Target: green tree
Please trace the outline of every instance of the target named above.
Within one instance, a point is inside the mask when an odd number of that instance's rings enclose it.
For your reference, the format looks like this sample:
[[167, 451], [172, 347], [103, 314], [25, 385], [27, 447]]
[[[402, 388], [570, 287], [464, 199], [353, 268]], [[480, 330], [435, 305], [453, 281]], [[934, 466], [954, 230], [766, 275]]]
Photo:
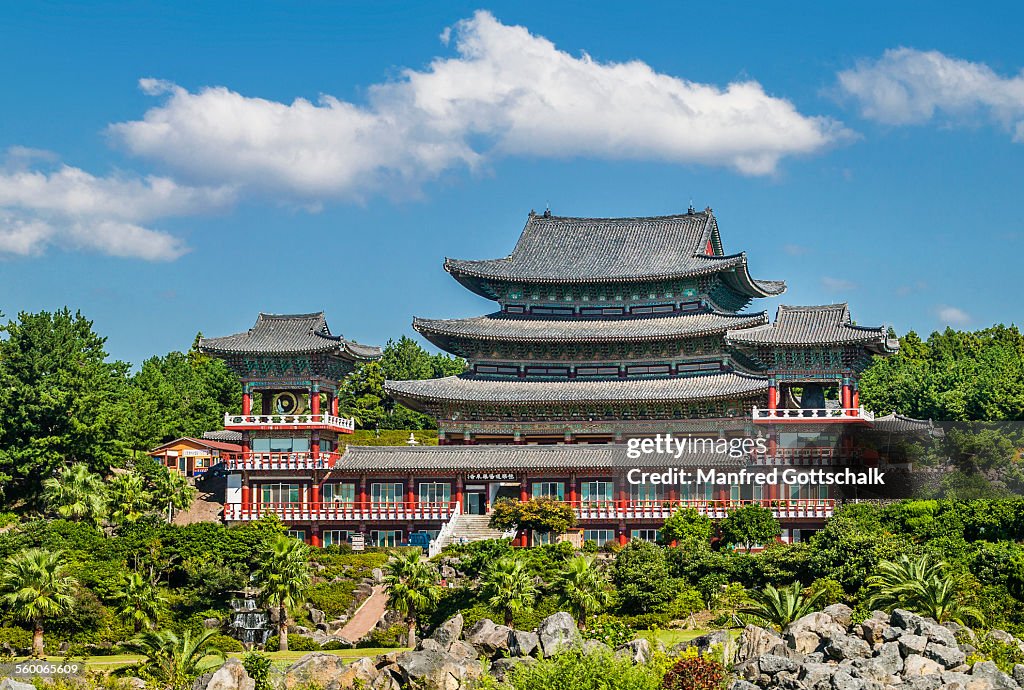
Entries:
[[503, 615], [505, 624], [511, 626], [516, 615], [532, 610], [539, 591], [532, 575], [525, 563], [516, 557], [503, 557], [494, 562], [484, 571], [482, 595], [492, 610]]
[[743, 546], [748, 554], [755, 545], [768, 545], [781, 535], [781, 526], [769, 508], [754, 504], [750, 504], [729, 510], [727, 517], [721, 522], [720, 528], [723, 544], [730, 546]]
[[712, 521], [693, 507], [680, 507], [665, 522], [660, 531], [661, 540], [667, 544], [677, 543], [677, 547], [690, 551], [706, 550], [709, 546], [713, 530]]
[[876, 574], [867, 579], [867, 583], [870, 593], [867, 603], [870, 607], [885, 608], [900, 607], [933, 618], [941, 623], [953, 621], [963, 624], [969, 620], [981, 622], [982, 616], [979, 610], [966, 602], [964, 576], [951, 572], [949, 565], [926, 554], [918, 557], [911, 557], [905, 554], [896, 559], [880, 563]]
[[83, 463], [77, 463], [69, 467], [63, 468], [57, 477], [52, 477], [43, 481], [43, 498], [48, 512], [65, 519], [85, 522], [96, 526], [105, 517], [107, 505], [107, 488], [102, 478], [93, 472]]
[[792, 622], [812, 612], [824, 593], [820, 591], [807, 595], [802, 589], [800, 583], [795, 582], [787, 587], [777, 589], [772, 585], [767, 585], [762, 591], [748, 591], [749, 603], [738, 611], [741, 613], [757, 616], [780, 629], [784, 628]]
[[66, 308], [56, 312], [20, 313], [17, 320], [0, 327], [6, 338], [0, 338], [0, 407], [0, 474], [11, 477], [7, 495], [23, 497], [31, 504], [40, 495], [42, 480], [54, 476], [60, 466], [83, 463], [93, 472], [105, 475], [124, 455], [119, 441], [122, 412], [119, 402], [126, 388], [128, 364], [108, 361], [104, 348], [105, 340], [93, 331], [92, 322]]
[[113, 598], [114, 609], [117, 616], [123, 621], [131, 625], [137, 634], [145, 628], [152, 628], [158, 618], [160, 610], [166, 600], [154, 586], [139, 573], [133, 572], [123, 578], [118, 591]]
[[408, 647], [416, 648], [416, 628], [420, 615], [436, 604], [440, 595], [437, 585], [439, 578], [436, 568], [430, 563], [422, 559], [419, 550], [393, 554], [386, 567], [384, 586], [388, 596], [388, 607], [406, 616], [408, 623]]
[[189, 484], [187, 478], [177, 472], [165, 467], [157, 467], [151, 478], [153, 484], [150, 491], [154, 509], [163, 513], [168, 523], [172, 522], [175, 511], [188, 509], [196, 497], [196, 489]]
[[288, 609], [297, 605], [302, 601], [311, 582], [307, 547], [300, 541], [280, 534], [262, 551], [260, 561], [253, 577], [255, 584], [260, 588], [261, 596], [267, 604], [278, 608], [278, 635], [280, 643], [280, 651], [288, 651], [288, 634], [287, 621]]
[[552, 533], [561, 534], [576, 524], [576, 515], [572, 506], [565, 502], [550, 498], [533, 498], [525, 502], [509, 499], [498, 499], [492, 508], [489, 523], [492, 529], [509, 530], [517, 528], [529, 532]]
[[612, 600], [612, 596], [608, 589], [608, 581], [596, 567], [592, 556], [579, 556], [567, 560], [552, 584], [552, 590], [558, 598], [561, 605], [571, 612], [580, 627], [585, 629], [588, 617], [598, 613], [608, 606]]
[[146, 656], [146, 661], [143, 667], [144, 673], [161, 686], [173, 690], [189, 690], [200, 672], [200, 665], [207, 657], [224, 658], [224, 653], [214, 646], [214, 639], [219, 633], [215, 630], [204, 630], [194, 634], [192, 630], [187, 630], [181, 635], [169, 630], [143, 632], [131, 642], [131, 646]]
[[109, 483], [107, 497], [107, 512], [111, 520], [116, 524], [132, 523], [137, 521], [151, 509], [153, 498], [146, 489], [142, 476], [134, 472], [118, 473]]
[[613, 571], [613, 582], [619, 594], [621, 605], [626, 612], [638, 614], [660, 611], [672, 597], [672, 586], [664, 552], [659, 546], [645, 541], [633, 540], [617, 554]]
[[0, 601], [16, 619], [30, 623], [33, 627], [32, 647], [34, 657], [44, 656], [44, 622], [61, 616], [70, 611], [74, 603], [74, 590], [77, 585], [76, 580], [68, 574], [60, 552], [50, 552], [37, 548], [30, 548], [7, 558], [0, 576]]

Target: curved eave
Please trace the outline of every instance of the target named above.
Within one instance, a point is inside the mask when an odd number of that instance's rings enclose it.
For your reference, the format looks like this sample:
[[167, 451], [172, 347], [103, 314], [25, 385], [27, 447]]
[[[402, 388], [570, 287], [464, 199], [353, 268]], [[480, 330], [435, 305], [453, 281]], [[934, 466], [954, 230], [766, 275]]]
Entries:
[[[771, 336], [774, 332], [773, 325], [764, 325], [746, 330], [728, 331], [725, 338], [726, 344], [733, 347], [744, 348], [773, 347], [777, 348], [800, 347], [863, 346], [866, 350], [878, 354], [892, 354], [898, 351], [898, 340], [893, 347], [893, 339], [884, 337], [884, 329], [858, 326], [847, 326], [848, 329], [855, 329], [868, 332], [860, 336], [853, 336], [846, 338], [836, 338], [828, 340], [775, 340]], [[761, 338], [755, 337], [763, 332], [770, 337]]]
[[728, 285], [742, 295], [754, 298], [773, 297], [783, 294], [786, 290], [786, 285], [784, 281], [766, 280], [756, 280], [750, 275], [745, 252], [737, 255], [741, 260], [732, 271], [723, 274]]
[[[480, 404], [500, 406], [526, 406], [542, 404], [624, 404], [640, 402], [692, 402], [750, 398], [762, 395], [768, 390], [767, 378], [731, 372], [673, 379], [637, 379], [590, 381], [532, 381], [477, 379], [461, 376], [413, 381], [385, 381], [385, 390], [391, 397], [408, 406], [422, 411], [432, 403]], [[716, 385], [721, 385], [724, 390], [713, 390]]]
[[[706, 314], [691, 314], [654, 317], [585, 320], [581, 319], [520, 319], [504, 318], [499, 315], [455, 320], [438, 320], [414, 318], [413, 325], [414, 329], [440, 348], [455, 341], [470, 342], [488, 341], [562, 344], [567, 343], [595, 343], [650, 342], [680, 340], [723, 334], [733, 329], [754, 327], [768, 323], [767, 312], [742, 316], [720, 313], [712, 314], [733, 323], [713, 325], [701, 328], [689, 328], [681, 327], [676, 330], [645, 334], [607, 332], [617, 324], [628, 324], [641, 328], [648, 326], [657, 327], [668, 321], [674, 321], [683, 326], [688, 319], [696, 319]], [[604, 332], [586, 333], [577, 335], [533, 333], [528, 332], [526, 324], [539, 323], [562, 324], [584, 324], [588, 327], [599, 326], [593, 330], [609, 329]], [[506, 323], [512, 329], [518, 324], [523, 324], [515, 333], [499, 334], [472, 331], [484, 319], [493, 317]]]
[[249, 350], [242, 348], [218, 347], [203, 338], [198, 345], [199, 352], [213, 356], [286, 356], [327, 354], [349, 361], [372, 361], [381, 357], [382, 353], [380, 347], [360, 345], [346, 341], [330, 343], [320, 348], [308, 348], [284, 351], [264, 352]]

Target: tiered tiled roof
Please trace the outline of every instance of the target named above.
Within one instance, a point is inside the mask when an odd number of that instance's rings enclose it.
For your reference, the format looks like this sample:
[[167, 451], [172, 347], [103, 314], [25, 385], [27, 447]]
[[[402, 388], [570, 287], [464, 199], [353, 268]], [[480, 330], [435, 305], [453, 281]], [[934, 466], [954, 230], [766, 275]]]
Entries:
[[847, 303], [817, 306], [779, 306], [774, 324], [738, 330], [730, 330], [725, 337], [730, 345], [749, 346], [798, 346], [861, 344], [870, 350], [881, 354], [895, 352], [899, 346], [898, 341], [887, 337], [886, 328], [853, 325]]
[[639, 379], [535, 381], [517, 380], [492, 380], [463, 375], [435, 379], [400, 381], [387, 381], [384, 386], [389, 394], [405, 404], [420, 407], [419, 403], [453, 401], [472, 403], [490, 403], [506, 405], [521, 405], [555, 403], [582, 403], [698, 401], [753, 397], [767, 392], [767, 379], [759, 376], [731, 372], [675, 378]]
[[933, 433], [937, 432], [941, 435], [941, 429], [935, 426], [932, 420], [922, 420], [909, 417], [892, 412], [888, 415], [878, 417], [876, 416], [873, 423], [873, 430], [890, 433], [916, 433], [920, 432]]
[[751, 327], [768, 323], [767, 314], [763, 312], [747, 315], [739, 315], [711, 312], [655, 317], [586, 319], [574, 318], [518, 318], [500, 313], [465, 319], [439, 320], [415, 318], [413, 325], [415, 329], [437, 345], [443, 348], [445, 338], [456, 338], [531, 342], [620, 341], [645, 341], [697, 337], [724, 333], [730, 329]]
[[[522, 234], [511, 255], [502, 259], [466, 261], [446, 258], [445, 269], [471, 289], [483, 295], [474, 279], [488, 279], [529, 283], [581, 283], [646, 282], [693, 277], [729, 271], [735, 288], [752, 298], [781, 294], [786, 287], [782, 281], [757, 281], [748, 276], [746, 254], [722, 255], [716, 220], [710, 210], [670, 216], [627, 218], [581, 218], [531, 214]], [[713, 253], [707, 253], [709, 242]]]
[[657, 468], [672, 467], [742, 467], [742, 459], [730, 458], [728, 454], [702, 451], [697, 453], [683, 454], [678, 460], [671, 456], [648, 454], [635, 459], [628, 459], [624, 444], [604, 445], [510, 445], [394, 447], [390, 446], [349, 446], [336, 466], [347, 471], [361, 471], [472, 470], [486, 472], [496, 472], [516, 470], [579, 470], [645, 467]]
[[310, 354], [327, 353], [353, 361], [366, 361], [376, 359], [382, 355], [379, 347], [361, 345], [331, 334], [323, 312], [307, 314], [280, 315], [260, 313], [254, 326], [245, 332], [218, 338], [202, 338], [199, 343], [199, 350], [214, 355], [237, 354]]

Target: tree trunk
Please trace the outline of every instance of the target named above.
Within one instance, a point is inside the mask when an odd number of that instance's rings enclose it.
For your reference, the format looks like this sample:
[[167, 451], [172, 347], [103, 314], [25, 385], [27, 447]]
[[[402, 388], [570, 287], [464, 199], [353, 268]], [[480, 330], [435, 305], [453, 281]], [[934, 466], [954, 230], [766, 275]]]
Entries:
[[288, 651], [288, 639], [287, 616], [286, 608], [283, 604], [279, 606], [279, 651]]
[[32, 649], [33, 657], [38, 658], [42, 658], [45, 652], [44, 647], [43, 629], [41, 621], [35, 621], [33, 630]]
[[410, 618], [408, 626], [408, 647], [415, 649], [416, 647], [416, 621], [414, 618]]

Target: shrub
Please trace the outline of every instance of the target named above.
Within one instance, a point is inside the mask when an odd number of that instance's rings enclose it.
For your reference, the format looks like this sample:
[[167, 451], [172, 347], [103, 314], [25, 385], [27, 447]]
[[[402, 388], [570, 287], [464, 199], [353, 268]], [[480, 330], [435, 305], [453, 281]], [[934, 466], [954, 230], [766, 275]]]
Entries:
[[[320, 651], [320, 645], [310, 637], [298, 634], [288, 634], [288, 643], [289, 651]], [[280, 651], [280, 641], [277, 635], [268, 637], [264, 650], [271, 652]]]
[[586, 630], [582, 632], [584, 638], [597, 640], [613, 648], [631, 641], [636, 638], [636, 631], [620, 620], [611, 618], [605, 618], [593, 624]]
[[628, 613], [639, 614], [661, 611], [672, 596], [672, 583], [669, 576], [665, 555], [662, 548], [646, 541], [632, 540], [616, 557], [613, 575], [613, 581], [617, 589], [623, 610]]
[[1011, 674], [1015, 665], [1024, 663], [1024, 653], [1015, 644], [1002, 642], [993, 638], [989, 634], [979, 636], [976, 644], [977, 650], [973, 655], [973, 661], [992, 660], [1004, 673]]
[[587, 540], [583, 542], [582, 549], [584, 553], [592, 554], [598, 552], [599, 548], [595, 540]]
[[[214, 648], [226, 653], [231, 652], [240, 652], [244, 650], [242, 643], [238, 640], [228, 635], [220, 634], [211, 638], [210, 644]], [[289, 641], [292, 639], [289, 636]]]
[[805, 596], [810, 596], [819, 595], [818, 605], [822, 607], [841, 602], [846, 596], [841, 584], [837, 580], [830, 578], [821, 578], [814, 581], [805, 591]]
[[408, 637], [408, 627], [400, 623], [391, 626], [385, 629], [375, 628], [368, 637], [358, 643], [357, 647], [391, 648], [404, 647]]
[[684, 656], [669, 669], [663, 680], [663, 688], [670, 690], [717, 690], [724, 687], [725, 672], [721, 663], [714, 659], [701, 656]]
[[243, 667], [247, 673], [254, 681], [254, 690], [272, 690], [272, 685], [270, 681], [270, 675], [273, 663], [270, 657], [257, 651], [253, 651], [246, 654], [242, 659], [242, 663]]
[[656, 665], [635, 665], [628, 659], [617, 658], [608, 652], [586, 655], [577, 649], [550, 658], [539, 660], [535, 663], [516, 665], [506, 676], [505, 682], [501, 686], [491, 683], [490, 687], [508, 688], [512, 690], [603, 690], [609, 688], [628, 690], [655, 690], [661, 686], [661, 674]]
[[16, 652], [31, 648], [32, 642], [32, 633], [22, 628], [14, 627], [2, 627], [0, 630], [0, 647], [9, 646]]
[[673, 620], [686, 618], [703, 609], [705, 604], [702, 595], [696, 588], [690, 587], [683, 587], [669, 604], [667, 610], [668, 617]]
[[357, 583], [351, 579], [337, 582], [326, 582], [315, 585], [308, 590], [306, 599], [312, 606], [323, 611], [329, 620], [337, 618], [348, 611], [354, 600], [354, 593]]

